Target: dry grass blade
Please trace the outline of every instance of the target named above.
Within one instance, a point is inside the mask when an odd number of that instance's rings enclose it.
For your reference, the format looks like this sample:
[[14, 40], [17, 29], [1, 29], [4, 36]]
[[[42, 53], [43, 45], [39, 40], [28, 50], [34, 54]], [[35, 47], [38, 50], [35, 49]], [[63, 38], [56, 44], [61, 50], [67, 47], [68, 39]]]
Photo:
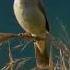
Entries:
[[5, 65], [7, 66], [5, 66], [0, 70], [13, 70], [14, 62], [14, 61], [12, 57], [10, 46], [9, 42], [8, 40], [9, 50], [9, 63]]
[[20, 53], [26, 48], [27, 48], [28, 45], [34, 41], [32, 40], [28, 42], [27, 42], [24, 46], [20, 52]]
[[60, 63], [61, 61], [60, 68], [62, 70], [67, 70], [64, 59], [64, 55], [63, 57], [62, 52], [60, 49]]
[[8, 40], [9, 52], [9, 62], [6, 69], [9, 70], [13, 70], [14, 65], [14, 61], [12, 55], [10, 45], [9, 41]]
[[11, 38], [17, 37], [17, 34], [11, 33], [0, 33], [0, 42], [2, 42], [6, 41]]
[[49, 62], [49, 70], [54, 70], [54, 65], [52, 57], [53, 52], [52, 54], [52, 52], [53, 50], [51, 45], [50, 47], [50, 51]]
[[50, 43], [51, 45], [52, 43], [52, 46], [60, 50], [60, 48], [63, 52], [64, 50], [64, 54], [66, 57], [70, 57], [70, 52], [66, 45], [67, 44], [64, 44], [61, 40], [57, 40], [52, 36], [48, 33], [48, 40]]
[[69, 70], [70, 70], [70, 57], [68, 61], [69, 66]]
[[21, 33], [17, 34], [11, 33], [0, 33], [0, 42], [3, 42], [11, 38], [17, 37], [21, 37], [23, 39], [32, 40], [30, 39], [37, 40], [41, 40], [45, 38], [40, 37], [34, 37], [32, 36], [28, 33]]
[[16, 70], [17, 70], [23, 65], [24, 67], [24, 64], [28, 61], [34, 57], [25, 57], [23, 58], [17, 59], [16, 58], [15, 63], [17, 63], [17, 65], [15, 69]]

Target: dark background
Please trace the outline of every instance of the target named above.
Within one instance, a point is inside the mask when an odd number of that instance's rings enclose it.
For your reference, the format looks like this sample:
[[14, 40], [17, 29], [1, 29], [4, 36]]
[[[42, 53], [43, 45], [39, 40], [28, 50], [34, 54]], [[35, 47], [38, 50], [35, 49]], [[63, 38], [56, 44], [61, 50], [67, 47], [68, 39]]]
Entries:
[[[57, 37], [60, 37], [62, 39], [65, 37], [63, 33], [62, 28], [59, 26], [62, 24], [65, 26], [69, 36], [70, 30], [70, 1], [68, 0], [44, 0], [44, 5], [46, 12], [48, 20], [50, 27], [50, 29], [53, 35]], [[13, 0], [1, 0], [0, 3], [0, 32], [8, 32], [17, 33], [25, 31], [18, 25], [18, 22], [17, 22], [13, 12]], [[7, 56], [8, 52], [9, 51], [5, 51], [7, 50], [6, 47], [4, 49], [4, 47], [0, 49], [0, 66], [3, 67], [1, 65], [7, 64], [5, 63], [8, 61], [8, 57], [7, 59], [8, 55]], [[32, 55], [34, 54], [31, 54], [32, 52], [32, 50], [30, 54], [30, 51], [28, 49], [27, 52], [25, 55]], [[17, 51], [15, 52], [16, 56], [20, 57], [16, 54], [19, 53]], [[3, 46], [9, 46], [6, 44], [4, 45]]]

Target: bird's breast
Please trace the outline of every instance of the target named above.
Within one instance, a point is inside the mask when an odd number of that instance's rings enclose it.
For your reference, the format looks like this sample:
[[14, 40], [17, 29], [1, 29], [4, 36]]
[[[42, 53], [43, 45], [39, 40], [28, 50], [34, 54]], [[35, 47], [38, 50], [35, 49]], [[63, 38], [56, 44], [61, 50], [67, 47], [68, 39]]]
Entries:
[[23, 28], [28, 32], [32, 33], [33, 34], [40, 34], [44, 32], [45, 32], [45, 19], [43, 15], [38, 9], [37, 7], [27, 7], [27, 8], [17, 3], [15, 4], [14, 5], [14, 12], [17, 19], [17, 20], [21, 26]]

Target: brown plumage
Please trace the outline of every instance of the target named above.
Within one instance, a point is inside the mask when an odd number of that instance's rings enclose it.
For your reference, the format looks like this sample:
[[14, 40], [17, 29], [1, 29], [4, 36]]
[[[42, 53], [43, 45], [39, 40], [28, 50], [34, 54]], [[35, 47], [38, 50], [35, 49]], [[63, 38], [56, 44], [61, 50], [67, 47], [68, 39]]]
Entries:
[[[36, 36], [42, 36], [46, 38], [47, 39], [46, 32], [46, 31], [49, 32], [49, 27], [47, 19], [46, 14], [44, 10], [44, 8], [42, 4], [41, 0], [15, 0], [14, 5], [14, 12], [17, 19], [19, 23], [24, 30], [29, 33], [33, 36], [33, 35]], [[43, 68], [47, 68], [48, 65], [49, 67], [49, 58], [47, 50], [47, 46], [48, 46], [47, 40], [41, 40], [39, 41], [37, 41], [33, 44], [35, 44], [35, 48], [36, 58], [37, 67], [43, 69]]]

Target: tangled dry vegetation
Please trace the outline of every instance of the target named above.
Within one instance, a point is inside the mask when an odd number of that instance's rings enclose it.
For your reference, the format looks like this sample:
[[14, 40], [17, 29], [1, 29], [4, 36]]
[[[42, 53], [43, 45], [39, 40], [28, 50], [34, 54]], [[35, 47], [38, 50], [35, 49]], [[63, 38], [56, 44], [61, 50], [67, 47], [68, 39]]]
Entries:
[[[70, 53], [69, 49], [68, 49], [66, 44], [65, 44], [60, 40], [56, 40], [52, 35], [48, 34], [48, 41], [51, 43], [50, 48], [50, 52], [49, 56], [50, 54], [49, 63], [49, 68], [47, 69], [52, 70], [70, 70]], [[33, 37], [28, 34], [24, 33], [15, 34], [11, 33], [0, 33], [0, 42], [2, 42], [7, 41], [8, 43], [8, 47], [9, 55], [8, 53], [9, 58], [9, 62], [3, 67], [2, 66], [1, 70], [20, 70], [18, 69], [22, 66], [21, 65], [25, 66], [23, 65], [27, 63], [26, 62], [34, 58], [35, 57], [30, 57], [16, 58], [17, 59], [13, 58], [13, 55], [11, 51], [10, 43], [9, 39], [15, 38], [19, 37], [25, 39], [30, 40], [34, 42], [35, 39], [39, 40], [44, 38], [37, 37]], [[53, 56], [54, 52], [53, 54], [54, 49], [52, 48], [56, 48], [57, 51], [58, 49], [59, 54], [57, 54], [59, 55], [55, 54], [56, 57], [54, 58]], [[17, 48], [16, 49], [22, 46], [24, 44], [21, 44], [15, 47], [13, 48]], [[34, 69], [34, 67], [30, 70], [34, 70], [37, 68], [35, 67]], [[23, 50], [27, 47], [26, 46], [22, 48], [24, 49]], [[56, 61], [54, 61], [55, 58]], [[22, 69], [24, 70], [24, 68]]]
[[[26, 68], [24, 68], [24, 66], [26, 63], [27, 62], [28, 62], [33, 59], [35, 59], [35, 57], [30, 57], [32, 56], [28, 57], [30, 56], [26, 57], [28, 56], [22, 57], [17, 58], [13, 57], [13, 54], [11, 49], [12, 49], [11, 45], [11, 41], [9, 41], [13, 39], [14, 41], [14, 38], [20, 38], [24, 40], [25, 39], [29, 40], [28, 41], [25, 45], [20, 41], [22, 40], [18, 40], [21, 42], [19, 44], [12, 48], [17, 49], [21, 47], [22, 47], [21, 52], [25, 50], [26, 47], [27, 49], [27, 46], [30, 46], [28, 45], [36, 40], [34, 39], [38, 40], [42, 39], [42, 40], [45, 38], [41, 37], [32, 37], [30, 34], [24, 33], [15, 34], [11, 33], [0, 33], [0, 46], [1, 46], [3, 45], [1, 44], [7, 43], [8, 45], [8, 54], [7, 54], [9, 58], [9, 60], [4, 66], [0, 68], [0, 70], [20, 70], [20, 68], [23, 68], [21, 70], [26, 70]], [[66, 44], [61, 40], [55, 39], [54, 35], [53, 37], [49, 32], [47, 36], [48, 36], [48, 40], [47, 38], [48, 42], [50, 42], [50, 47], [49, 45], [50, 49], [49, 49], [50, 51], [49, 54], [50, 52], [49, 57], [50, 57], [49, 60], [49, 66], [48, 70], [70, 70], [70, 49], [69, 49], [67, 44]], [[33, 66], [33, 68], [32, 66], [30, 70], [40, 70], [36, 68], [36, 65]], [[56, 50], [58, 53], [53, 52]], [[0, 65], [1, 67], [1, 63]], [[1, 47], [0, 48], [1, 50]]]

